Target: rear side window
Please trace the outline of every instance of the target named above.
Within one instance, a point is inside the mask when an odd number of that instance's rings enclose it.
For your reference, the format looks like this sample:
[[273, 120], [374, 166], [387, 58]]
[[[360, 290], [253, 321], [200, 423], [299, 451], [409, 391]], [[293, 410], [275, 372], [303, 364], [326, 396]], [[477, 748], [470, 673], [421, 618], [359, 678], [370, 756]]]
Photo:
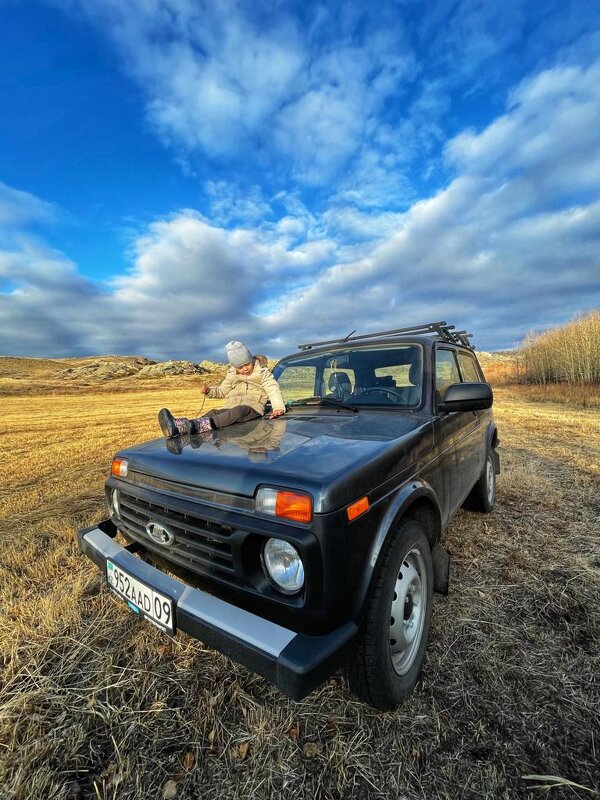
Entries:
[[460, 367], [463, 377], [464, 382], [480, 382], [482, 379], [479, 373], [474, 357], [467, 353], [459, 351], [458, 355]]
[[458, 368], [454, 351], [442, 349], [438, 349], [436, 355], [436, 389], [439, 394], [439, 399], [442, 401], [447, 388], [452, 384], [461, 382], [460, 374]]

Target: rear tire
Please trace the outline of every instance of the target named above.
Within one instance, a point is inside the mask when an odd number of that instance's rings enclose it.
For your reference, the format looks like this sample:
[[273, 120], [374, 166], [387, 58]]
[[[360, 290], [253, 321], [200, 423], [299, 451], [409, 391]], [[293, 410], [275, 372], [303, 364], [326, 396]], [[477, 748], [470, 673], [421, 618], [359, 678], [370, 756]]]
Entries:
[[496, 497], [496, 477], [494, 459], [491, 449], [487, 455], [483, 472], [465, 502], [465, 506], [470, 510], [477, 511], [483, 513], [489, 513], [494, 509]]
[[381, 554], [375, 571], [362, 625], [358, 635], [356, 649], [345, 670], [351, 690], [363, 701], [381, 710], [393, 710], [409, 695], [417, 682], [424, 659], [430, 626], [432, 609], [433, 573], [430, 545], [420, 524], [412, 519], [402, 520]]

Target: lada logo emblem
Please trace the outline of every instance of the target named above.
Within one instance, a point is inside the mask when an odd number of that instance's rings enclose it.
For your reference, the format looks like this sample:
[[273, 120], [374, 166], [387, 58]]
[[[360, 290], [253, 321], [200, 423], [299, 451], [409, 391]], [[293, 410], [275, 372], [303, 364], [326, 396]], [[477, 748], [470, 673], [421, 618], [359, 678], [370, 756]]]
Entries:
[[172, 532], [159, 523], [150, 520], [146, 526], [146, 531], [149, 537], [155, 542], [163, 546], [171, 546], [175, 541], [175, 537]]

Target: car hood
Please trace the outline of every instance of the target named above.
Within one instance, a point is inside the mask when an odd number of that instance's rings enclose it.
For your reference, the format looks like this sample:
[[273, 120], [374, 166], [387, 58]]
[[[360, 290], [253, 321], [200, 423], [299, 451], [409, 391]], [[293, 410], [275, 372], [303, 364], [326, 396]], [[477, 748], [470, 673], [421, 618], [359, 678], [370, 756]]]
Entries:
[[433, 447], [433, 426], [429, 417], [408, 412], [373, 411], [354, 413], [334, 409], [312, 414], [295, 413], [273, 420], [262, 419], [233, 425], [206, 435], [155, 440], [121, 451], [117, 456], [128, 459], [130, 471], [180, 483], [252, 497], [259, 485], [278, 486], [308, 492], [313, 496], [315, 513], [323, 513], [339, 508], [368, 492], [418, 460]]

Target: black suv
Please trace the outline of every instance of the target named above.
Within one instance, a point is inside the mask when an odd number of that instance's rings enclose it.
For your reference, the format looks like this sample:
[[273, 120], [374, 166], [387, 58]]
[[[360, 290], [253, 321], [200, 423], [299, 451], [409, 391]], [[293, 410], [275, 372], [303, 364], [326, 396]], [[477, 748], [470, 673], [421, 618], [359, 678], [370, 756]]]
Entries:
[[447, 593], [449, 558], [440, 540], [450, 518], [464, 504], [483, 513], [493, 510], [496, 475], [499, 471], [498, 438], [491, 411], [492, 395], [465, 332], [440, 322], [344, 339], [300, 345], [300, 353], [283, 358], [273, 370], [287, 404], [286, 416], [241, 423], [208, 434], [155, 440], [117, 453], [105, 490], [111, 519], [79, 532], [79, 548], [105, 573], [109, 588], [139, 614], [169, 634], [183, 630], [269, 679], [291, 698], [300, 699], [344, 664], [351, 688], [363, 700], [381, 709], [393, 709], [412, 690], [420, 674], [430, 626], [433, 591]]

